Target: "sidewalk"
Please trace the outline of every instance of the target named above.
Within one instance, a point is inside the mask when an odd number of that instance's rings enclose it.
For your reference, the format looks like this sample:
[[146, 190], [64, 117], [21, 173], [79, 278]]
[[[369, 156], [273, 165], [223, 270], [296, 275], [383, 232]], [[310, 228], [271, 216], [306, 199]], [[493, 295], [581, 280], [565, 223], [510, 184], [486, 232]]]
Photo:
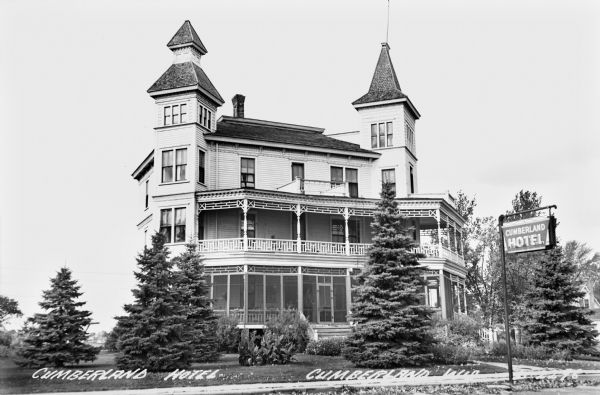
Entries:
[[[431, 376], [415, 378], [404, 378], [381, 380], [382, 379], [371, 380], [311, 381], [291, 383], [264, 383], [193, 387], [180, 387], [128, 390], [84, 392], [88, 395], [116, 395], [120, 394], [135, 395], [180, 395], [203, 394], [257, 394], [278, 391], [332, 390], [344, 387], [362, 388], [367, 387], [384, 387], [462, 384], [504, 382], [508, 380], [508, 373], [495, 373], [470, 376]], [[538, 368], [517, 364], [514, 368], [514, 380], [519, 380], [536, 377], [571, 377], [575, 375], [579, 377], [600, 377], [600, 370], [582, 370]], [[63, 392], [51, 394], [69, 395], [80, 394], [81, 392]]]

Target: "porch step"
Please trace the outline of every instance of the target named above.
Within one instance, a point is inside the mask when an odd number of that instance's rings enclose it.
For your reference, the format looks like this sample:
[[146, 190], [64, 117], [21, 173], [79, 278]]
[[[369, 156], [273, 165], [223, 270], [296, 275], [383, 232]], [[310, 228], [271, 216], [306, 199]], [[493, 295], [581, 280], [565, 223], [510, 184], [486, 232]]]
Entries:
[[352, 330], [351, 325], [313, 325], [312, 328], [315, 334], [317, 339], [323, 338], [334, 337], [346, 337], [350, 335]]

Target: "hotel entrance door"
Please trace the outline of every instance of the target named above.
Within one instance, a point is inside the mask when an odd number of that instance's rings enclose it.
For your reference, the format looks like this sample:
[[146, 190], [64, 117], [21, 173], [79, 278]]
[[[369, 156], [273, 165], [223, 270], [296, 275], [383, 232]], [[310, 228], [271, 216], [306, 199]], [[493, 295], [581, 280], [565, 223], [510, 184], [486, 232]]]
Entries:
[[332, 322], [332, 295], [331, 276], [318, 276], [318, 293], [317, 295], [318, 299], [319, 323], [327, 323]]

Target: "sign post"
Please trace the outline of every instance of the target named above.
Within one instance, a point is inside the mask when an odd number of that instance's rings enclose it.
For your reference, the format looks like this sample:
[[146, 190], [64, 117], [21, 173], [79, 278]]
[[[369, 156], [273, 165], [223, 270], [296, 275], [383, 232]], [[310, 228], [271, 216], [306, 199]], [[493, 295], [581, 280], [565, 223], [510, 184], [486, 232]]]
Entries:
[[[504, 294], [505, 330], [506, 336], [509, 383], [513, 385], [513, 374], [511, 345], [509, 304], [508, 299], [505, 253], [512, 254], [552, 249], [556, 244], [555, 229], [556, 225], [556, 221], [551, 212], [552, 207], [556, 209], [556, 205], [550, 206], [508, 214], [499, 216], [499, 230], [500, 236]], [[539, 212], [548, 208], [549, 214], [547, 217], [537, 216], [533, 216], [529, 218], [505, 222], [506, 218], [518, 217], [528, 213]]]

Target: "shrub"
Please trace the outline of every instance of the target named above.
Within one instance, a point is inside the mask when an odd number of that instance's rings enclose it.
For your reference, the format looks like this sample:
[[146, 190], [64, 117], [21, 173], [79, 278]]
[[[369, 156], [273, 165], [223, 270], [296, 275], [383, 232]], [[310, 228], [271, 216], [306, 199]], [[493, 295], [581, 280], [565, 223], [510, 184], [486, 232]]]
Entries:
[[323, 338], [315, 341], [311, 340], [306, 347], [305, 353], [312, 355], [333, 356], [337, 356], [341, 355], [342, 348], [344, 347], [345, 339], [344, 337], [331, 337], [327, 338]]
[[438, 343], [432, 346], [432, 350], [433, 356], [434, 361], [441, 364], [462, 364], [466, 363], [471, 359], [472, 355], [472, 349], [462, 346], [458, 346]]
[[221, 316], [217, 321], [216, 335], [217, 339], [217, 348], [219, 352], [233, 353], [237, 352], [240, 345], [241, 330], [237, 327], [238, 323], [237, 319], [226, 316]]
[[267, 329], [262, 337], [253, 332], [250, 337], [242, 336], [239, 352], [239, 363], [243, 366], [250, 366], [270, 364], [287, 364], [292, 360], [294, 353], [295, 345], [287, 340], [284, 335], [279, 335]]
[[[572, 353], [568, 350], [553, 350], [547, 347], [541, 346], [511, 344], [511, 353], [513, 358], [540, 360], [554, 359], [555, 360], [572, 360]], [[505, 356], [507, 353], [507, 346], [505, 342], [500, 342], [498, 343], [494, 343], [491, 350], [491, 354], [497, 356]]]
[[272, 320], [267, 323], [267, 330], [271, 331], [274, 335], [283, 336], [283, 341], [287, 344], [294, 344], [294, 351], [299, 353], [304, 352], [309, 339], [308, 333], [309, 325], [307, 321], [301, 317], [299, 313], [295, 310], [284, 310], [276, 319]]

